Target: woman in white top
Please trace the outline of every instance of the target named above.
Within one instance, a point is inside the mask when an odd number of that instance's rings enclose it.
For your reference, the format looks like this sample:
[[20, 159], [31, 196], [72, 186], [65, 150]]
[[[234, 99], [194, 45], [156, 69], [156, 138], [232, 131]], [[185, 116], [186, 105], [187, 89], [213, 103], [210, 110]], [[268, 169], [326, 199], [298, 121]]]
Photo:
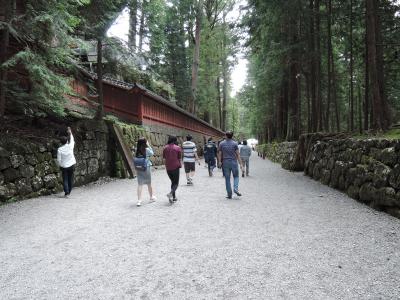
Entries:
[[62, 146], [58, 148], [57, 155], [57, 161], [62, 173], [63, 181], [63, 185], [65, 196], [66, 197], [71, 193], [73, 185], [73, 178], [74, 168], [76, 161], [74, 154], [74, 147], [75, 143], [70, 126], [66, 129], [69, 136], [69, 138], [66, 136], [61, 137], [60, 141], [61, 141]]
[[137, 143], [136, 152], [136, 157], [145, 157], [147, 160], [147, 166], [146, 170], [137, 170], [137, 174], [138, 186], [137, 191], [138, 199], [137, 206], [141, 206], [141, 201], [142, 189], [143, 185], [147, 185], [150, 198], [150, 202], [154, 202], [157, 198], [153, 195], [153, 191], [151, 183], [151, 166], [152, 164], [149, 158], [154, 155], [154, 153], [151, 147], [145, 138], [140, 138]]

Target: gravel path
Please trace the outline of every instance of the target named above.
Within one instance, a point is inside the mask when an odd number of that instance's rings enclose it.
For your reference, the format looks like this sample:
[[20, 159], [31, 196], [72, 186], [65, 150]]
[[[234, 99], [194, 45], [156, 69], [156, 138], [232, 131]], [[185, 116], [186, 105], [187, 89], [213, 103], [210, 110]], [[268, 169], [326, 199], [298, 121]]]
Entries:
[[140, 208], [135, 207], [136, 180], [119, 180], [104, 184], [95, 184], [75, 189], [69, 200], [54, 195], [0, 206], [0, 299], [400, 299], [400, 220], [373, 210], [349, 198], [298, 173], [292, 173], [282, 170], [279, 165], [253, 157], [251, 161], [251, 176], [240, 180], [240, 189], [244, 196], [230, 200], [225, 199], [224, 181], [219, 170], [214, 178], [207, 177], [207, 171], [202, 164], [195, 176], [195, 186], [185, 186], [183, 173], [177, 194], [179, 201], [170, 207], [165, 196], [170, 185], [164, 169], [153, 172], [154, 187], [159, 198], [156, 203], [146, 203]]

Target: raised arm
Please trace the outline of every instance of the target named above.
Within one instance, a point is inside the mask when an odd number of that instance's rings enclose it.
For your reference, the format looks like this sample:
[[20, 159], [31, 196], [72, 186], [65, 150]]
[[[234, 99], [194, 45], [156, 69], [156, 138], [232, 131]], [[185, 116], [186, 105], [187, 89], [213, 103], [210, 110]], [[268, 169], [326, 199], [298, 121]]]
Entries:
[[75, 144], [75, 143], [71, 128], [69, 126], [67, 129], [67, 133], [68, 133], [70, 138], [69, 143], [69, 144], [73, 149]]

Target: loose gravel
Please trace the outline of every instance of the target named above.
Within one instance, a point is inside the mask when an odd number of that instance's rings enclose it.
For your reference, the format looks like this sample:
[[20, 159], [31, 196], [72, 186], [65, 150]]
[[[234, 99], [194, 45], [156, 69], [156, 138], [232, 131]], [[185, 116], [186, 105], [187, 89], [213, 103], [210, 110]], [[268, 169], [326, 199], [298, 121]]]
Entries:
[[204, 166], [198, 167], [193, 186], [186, 186], [183, 173], [177, 193], [178, 202], [171, 206], [166, 197], [170, 183], [164, 170], [153, 171], [153, 185], [159, 200], [149, 204], [147, 195], [143, 207], [136, 207], [136, 180], [118, 180], [74, 189], [70, 198], [63, 198], [58, 194], [0, 206], [0, 299], [400, 299], [400, 220], [360, 204], [341, 193], [312, 180], [299, 173], [291, 173], [268, 161], [253, 156], [250, 163], [250, 177], [240, 179], [240, 190], [244, 196], [225, 199], [224, 180], [219, 170], [212, 179]]

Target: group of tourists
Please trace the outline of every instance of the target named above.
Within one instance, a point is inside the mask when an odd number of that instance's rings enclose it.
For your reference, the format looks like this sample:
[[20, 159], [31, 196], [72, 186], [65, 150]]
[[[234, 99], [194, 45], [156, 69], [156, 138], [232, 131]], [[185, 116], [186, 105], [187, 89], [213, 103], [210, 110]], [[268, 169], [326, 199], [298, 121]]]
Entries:
[[[252, 151], [251, 147], [247, 145], [247, 141], [238, 144], [233, 138], [233, 131], [228, 131], [225, 135], [225, 139], [216, 144], [210, 136], [204, 147], [204, 158], [207, 165], [209, 177], [213, 176], [216, 167], [221, 168], [225, 181], [226, 190], [227, 194], [226, 198], [231, 199], [234, 192], [237, 196], [243, 196], [239, 191], [239, 165], [242, 172], [242, 177], [249, 176], [249, 161]], [[188, 135], [182, 145], [182, 149], [178, 144], [178, 140], [176, 136], [169, 136], [167, 144], [164, 148], [162, 155], [167, 174], [171, 182], [171, 187], [170, 191], [167, 195], [168, 200], [172, 204], [178, 200], [176, 196], [176, 191], [179, 185], [180, 170], [182, 167], [182, 161], [186, 177], [187, 185], [193, 185], [196, 166], [196, 161], [200, 166], [200, 161], [197, 151], [197, 146], [192, 140], [192, 136]], [[142, 206], [142, 194], [143, 186], [147, 185], [148, 190], [150, 197], [150, 202], [154, 202], [157, 199], [153, 192], [151, 180], [151, 168], [152, 164], [150, 158], [154, 155], [154, 151], [148, 141], [144, 138], [140, 138], [137, 143], [135, 150], [134, 161], [138, 181], [137, 194], [138, 199], [137, 206]], [[71, 128], [68, 127], [67, 132], [68, 136], [63, 136], [60, 140], [62, 145], [58, 148], [57, 155], [57, 161], [61, 170], [63, 182], [64, 196], [68, 197], [72, 190], [74, 169], [76, 162], [74, 154], [74, 147], [75, 143]], [[231, 177], [233, 175], [233, 190], [232, 192]]]
[[[225, 133], [225, 139], [217, 144], [210, 137], [204, 148], [204, 158], [207, 165], [209, 176], [213, 176], [214, 171], [216, 167], [221, 168], [225, 181], [227, 194], [226, 198], [231, 199], [234, 192], [237, 196], [243, 196], [239, 191], [239, 165], [242, 172], [242, 177], [249, 176], [249, 160], [252, 150], [247, 144], [247, 140], [240, 144], [233, 140], [233, 132], [229, 131]], [[182, 149], [178, 144], [177, 136], [170, 136], [162, 154], [167, 174], [171, 182], [171, 189], [167, 196], [168, 200], [172, 204], [178, 200], [176, 196], [176, 191], [179, 185], [180, 170], [183, 162], [183, 167], [186, 175], [187, 185], [193, 185], [196, 162], [200, 165], [196, 144], [192, 140], [192, 136], [188, 135], [182, 145]], [[150, 158], [154, 153], [151, 147], [144, 137], [138, 140], [136, 149], [146, 146], [139, 151], [137, 149], [134, 161], [138, 179], [138, 199], [137, 206], [141, 206], [142, 202], [141, 197], [142, 185], [148, 185], [151, 203], [156, 199], [152, 193], [150, 167]], [[231, 177], [233, 175], [233, 190], [232, 192]], [[146, 169], [141, 168], [142, 165], [147, 165]]]

